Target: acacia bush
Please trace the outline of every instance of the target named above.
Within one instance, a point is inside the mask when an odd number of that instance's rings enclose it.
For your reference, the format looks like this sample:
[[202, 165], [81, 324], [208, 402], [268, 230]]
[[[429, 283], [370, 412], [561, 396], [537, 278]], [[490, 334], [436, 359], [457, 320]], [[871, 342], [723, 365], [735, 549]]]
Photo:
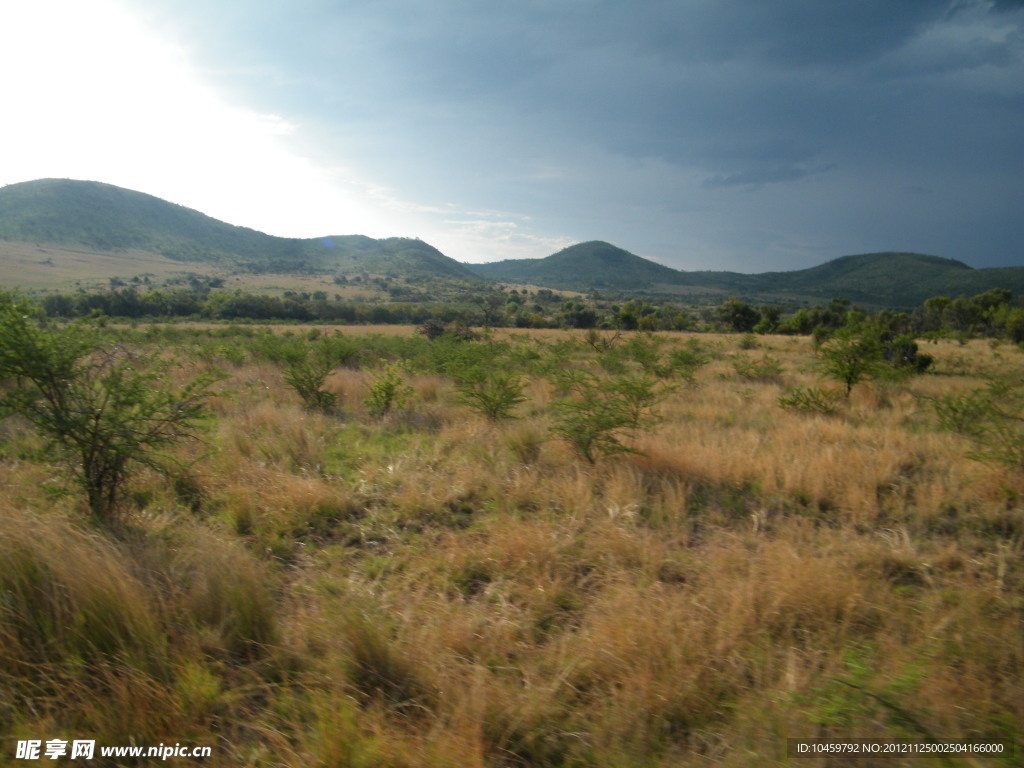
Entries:
[[563, 394], [552, 406], [555, 419], [551, 429], [552, 433], [564, 439], [583, 459], [592, 464], [601, 456], [637, 452], [632, 444], [640, 431], [653, 428], [659, 422], [652, 409], [673, 390], [653, 376], [645, 373], [627, 373], [605, 377], [580, 369], [569, 369], [558, 373], [555, 378], [556, 387]]
[[841, 383], [844, 387], [846, 397], [850, 396], [853, 387], [857, 384], [876, 377], [882, 369], [881, 349], [875, 337], [844, 329], [834, 334], [819, 346], [819, 368], [826, 376]]
[[365, 402], [370, 415], [381, 418], [394, 410], [401, 408], [413, 394], [413, 388], [407, 384], [403, 372], [403, 366], [398, 363], [387, 363], [370, 384], [370, 390]]
[[838, 410], [842, 394], [838, 391], [815, 387], [800, 388], [796, 387], [787, 389], [777, 400], [781, 407], [808, 413], [816, 413], [826, 415], [834, 415]]
[[285, 381], [301, 398], [306, 409], [310, 411], [331, 412], [338, 404], [338, 394], [324, 389], [326, 379], [335, 368], [354, 359], [356, 352], [347, 341], [336, 337], [318, 337], [311, 344], [297, 344], [286, 358], [287, 363], [283, 376]]
[[476, 368], [465, 374], [455, 382], [460, 401], [491, 421], [503, 421], [515, 418], [514, 409], [527, 399], [523, 393], [527, 383], [522, 376], [512, 371], [490, 368], [485, 370]]
[[973, 458], [1001, 463], [1019, 469], [1024, 469], [1024, 388], [1021, 384], [1020, 372], [1011, 375], [991, 376], [983, 387], [973, 389], [963, 393], [927, 398], [942, 427], [965, 436], [975, 444], [976, 450], [971, 454]]
[[205, 413], [205, 404], [214, 376], [198, 377], [179, 391], [166, 389], [160, 365], [155, 359], [119, 346], [102, 347], [90, 327], [78, 324], [65, 327], [45, 325], [32, 318], [32, 306], [14, 294], [0, 294], [0, 376], [9, 380], [0, 397], [0, 412], [19, 413], [67, 459], [71, 474], [85, 492], [91, 514], [108, 521], [115, 516], [125, 483], [135, 467], [144, 466], [166, 473], [170, 465], [157, 451], [197, 435], [197, 420]]
[[290, 363], [283, 373], [284, 380], [300, 397], [306, 410], [313, 411], [330, 412], [337, 406], [338, 398], [337, 393], [323, 389], [327, 377], [335, 367], [330, 361], [310, 355], [304, 359]]

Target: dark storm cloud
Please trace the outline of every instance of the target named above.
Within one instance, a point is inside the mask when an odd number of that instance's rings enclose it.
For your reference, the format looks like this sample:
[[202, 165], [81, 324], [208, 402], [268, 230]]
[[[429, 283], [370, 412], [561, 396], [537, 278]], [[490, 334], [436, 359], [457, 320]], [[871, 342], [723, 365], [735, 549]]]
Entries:
[[[742, 270], [745, 258], [774, 253], [783, 268], [873, 247], [927, 250], [976, 262], [1019, 263], [1024, 224], [991, 214], [1024, 192], [1024, 46], [1022, 2], [884, 0], [832, 3], [815, 0], [632, 0], [481, 0], [342, 2], [165, 2], [159, 17], [190, 45], [222, 87], [268, 111], [286, 114], [305, 126], [311, 154], [321, 160], [355, 162], [384, 183], [423, 203], [440, 202], [519, 213], [545, 234], [587, 239], [612, 230], [629, 249], [691, 268], [725, 261]], [[923, 195], [892, 199], [893, 189], [931, 192], [929, 206], [912, 203]], [[981, 233], [962, 218], [973, 211], [993, 231]], [[906, 206], [903, 224], [887, 225], [893, 206]]]

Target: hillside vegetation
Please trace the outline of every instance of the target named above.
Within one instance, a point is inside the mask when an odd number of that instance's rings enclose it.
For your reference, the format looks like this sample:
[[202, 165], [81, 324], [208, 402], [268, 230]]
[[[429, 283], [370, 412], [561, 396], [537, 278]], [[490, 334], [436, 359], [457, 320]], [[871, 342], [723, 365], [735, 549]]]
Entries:
[[[949, 259], [913, 253], [881, 253], [845, 256], [810, 269], [760, 274], [675, 270], [601, 241], [582, 242], [542, 259], [509, 260], [487, 264], [461, 264], [421, 240], [402, 238], [376, 239], [355, 235], [300, 239], [281, 238], [230, 225], [151, 196], [100, 183], [49, 179], [0, 187], [0, 273], [10, 276], [4, 284], [51, 288], [66, 284], [67, 276], [82, 268], [78, 281], [172, 273], [175, 261], [192, 273], [215, 271], [222, 280], [239, 273], [374, 278], [380, 277], [415, 282], [430, 280], [476, 285], [494, 281], [580, 292], [590, 291], [676, 295], [690, 300], [719, 301], [730, 295], [748, 300], [789, 304], [816, 303], [839, 296], [872, 307], [913, 307], [932, 297], [971, 295], [1002, 287], [1024, 295], [1024, 267], [976, 269]], [[111, 255], [136, 255], [138, 264], [123, 258], [124, 273], [111, 275]], [[94, 275], [81, 261], [95, 261]]]
[[[100, 745], [176, 743], [212, 746], [208, 766], [516, 768], [837, 765], [824, 759], [789, 760], [786, 738], [901, 738], [919, 743], [973, 739], [1006, 743], [1024, 727], [1024, 434], [1024, 352], [982, 340], [929, 344], [929, 366], [879, 356], [846, 395], [830, 364], [845, 348], [839, 335], [817, 351], [809, 338], [512, 330], [490, 335], [337, 333], [153, 325], [144, 329], [93, 329], [92, 344], [166, 363], [161, 389], [180, 391], [198, 377], [222, 371], [196, 440], [171, 446], [161, 472], [140, 464], [103, 518], [91, 515], [76, 474], [21, 415], [0, 421], [0, 593], [0, 723], [7, 739], [95, 738]], [[1021, 765], [1012, 759], [948, 757], [947, 765]], [[896, 756], [886, 766], [917, 765]]]
[[0, 187], [0, 240], [39, 244], [77, 244], [103, 253], [128, 249], [151, 252], [174, 260], [243, 268], [255, 272], [369, 272], [414, 277], [439, 276], [476, 282], [478, 278], [466, 268], [422, 241], [404, 238], [375, 239], [362, 236], [333, 236], [310, 239], [278, 238], [250, 229], [226, 224], [198, 212], [151, 196], [102, 183], [51, 179]]
[[557, 288], [575, 290], [598, 288], [620, 290], [648, 288], [655, 284], [676, 282], [680, 275], [678, 271], [642, 258], [605, 242], [593, 241], [571, 246], [544, 259], [528, 259], [510, 260], [470, 266], [476, 273], [495, 280], [524, 284], [534, 284]]
[[845, 256], [815, 267], [802, 270], [753, 274], [707, 271], [679, 271], [652, 262], [603, 242], [591, 242], [573, 246], [547, 258], [534, 260], [512, 260], [472, 266], [480, 275], [513, 283], [528, 283], [562, 289], [641, 290], [651, 293], [692, 295], [701, 291], [742, 297], [751, 300], [789, 303], [826, 301], [838, 296], [871, 306], [907, 308], [939, 295], [959, 296], [981, 293], [998, 287], [1024, 293], [1024, 267], [989, 269], [975, 269], [955, 260], [913, 253], [880, 253]]

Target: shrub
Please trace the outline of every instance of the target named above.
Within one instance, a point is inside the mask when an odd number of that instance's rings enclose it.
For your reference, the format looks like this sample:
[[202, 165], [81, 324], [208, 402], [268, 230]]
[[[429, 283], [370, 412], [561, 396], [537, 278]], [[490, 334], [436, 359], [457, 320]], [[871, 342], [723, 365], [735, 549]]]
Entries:
[[1021, 385], [1019, 377], [991, 377], [986, 386], [958, 395], [954, 394], [928, 399], [943, 428], [958, 432], [974, 442], [978, 449], [971, 454], [973, 458], [1001, 463], [1019, 469], [1024, 469], [1024, 389]]
[[403, 406], [413, 394], [413, 388], [407, 384], [402, 374], [403, 367], [398, 363], [387, 363], [379, 375], [371, 382], [369, 394], [365, 401], [369, 413], [376, 417], [382, 417], [394, 410]]
[[655, 425], [657, 421], [653, 413], [653, 408], [664, 400], [676, 387], [662, 382], [651, 373], [644, 372], [613, 377], [603, 384], [602, 388], [616, 409], [621, 410], [627, 417], [627, 427], [635, 433]]
[[199, 377], [178, 392], [165, 390], [157, 361], [122, 348], [102, 349], [91, 328], [79, 325], [62, 328], [44, 326], [30, 317], [31, 307], [18, 297], [0, 293], [0, 376], [12, 378], [13, 384], [0, 398], [0, 411], [18, 412], [69, 459], [72, 474], [85, 492], [90, 510], [97, 518], [111, 519], [115, 514], [123, 487], [134, 465], [168, 471], [155, 451], [196, 435], [195, 423], [202, 414], [212, 377]]
[[674, 350], [667, 354], [661, 354], [664, 340], [651, 334], [635, 335], [622, 346], [604, 350], [598, 359], [603, 369], [611, 375], [625, 374], [638, 367], [644, 374], [663, 379], [679, 377], [688, 382], [692, 381], [695, 372], [711, 359], [699, 341], [690, 338], [684, 348]]
[[882, 359], [895, 371], [902, 373], [918, 374], [922, 373], [930, 367], [935, 360], [931, 355], [920, 353], [917, 342], [910, 336], [903, 334], [896, 335], [890, 334], [883, 334], [880, 340], [880, 351]]
[[845, 388], [845, 394], [848, 398], [853, 387], [862, 381], [873, 378], [880, 372], [881, 354], [877, 340], [869, 336], [861, 336], [845, 330], [835, 334], [819, 346], [819, 367], [826, 376], [842, 383]]
[[690, 338], [682, 348], [674, 350], [670, 353], [668, 364], [674, 373], [688, 383], [692, 383], [698, 370], [708, 364], [712, 360], [712, 355], [698, 339]]
[[778, 398], [779, 405], [784, 408], [810, 413], [818, 413], [826, 415], [833, 415], [838, 411], [839, 401], [842, 396], [838, 391], [812, 387], [806, 389], [798, 388], [789, 389]]
[[626, 441], [642, 427], [653, 427], [656, 422], [651, 410], [668, 392], [668, 388], [656, 386], [656, 380], [646, 375], [622, 375], [603, 380], [594, 374], [579, 370], [561, 372], [556, 379], [556, 384], [565, 396], [554, 403], [555, 419], [551, 431], [568, 442], [579, 455], [589, 463], [595, 463], [599, 456], [637, 452]]
[[335, 367], [325, 361], [306, 358], [302, 360], [291, 363], [284, 372], [283, 377], [285, 381], [300, 397], [306, 410], [313, 411], [329, 412], [336, 407], [338, 399], [337, 393], [322, 389], [328, 375]]
[[766, 354], [757, 360], [737, 360], [732, 364], [738, 376], [746, 381], [777, 382], [782, 379], [783, 368], [777, 359]]
[[323, 338], [313, 345], [303, 346], [289, 359], [283, 375], [286, 383], [300, 396], [306, 409], [312, 411], [330, 412], [337, 406], [338, 394], [323, 389], [327, 376], [338, 366], [351, 359], [355, 353], [347, 344], [339, 345], [337, 339]]
[[739, 338], [738, 347], [743, 350], [750, 350], [758, 348], [760, 345], [756, 337], [753, 333], [746, 333]]
[[440, 318], [432, 317], [423, 322], [417, 330], [423, 336], [432, 341], [440, 337], [445, 333], [446, 325]]
[[520, 375], [509, 371], [491, 369], [486, 370], [476, 369], [455, 384], [460, 401], [491, 421], [501, 421], [515, 418], [513, 411], [515, 407], [527, 399], [523, 393], [526, 383]]
[[614, 347], [621, 337], [621, 330], [617, 330], [612, 334], [602, 334], [596, 328], [591, 328], [584, 334], [583, 341], [596, 352], [601, 353], [607, 352]]

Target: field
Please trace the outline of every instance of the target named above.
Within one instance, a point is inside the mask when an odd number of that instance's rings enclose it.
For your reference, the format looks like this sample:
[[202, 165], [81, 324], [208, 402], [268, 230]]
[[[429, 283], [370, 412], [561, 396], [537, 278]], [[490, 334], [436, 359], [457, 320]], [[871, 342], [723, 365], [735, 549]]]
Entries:
[[[158, 354], [168, 363], [165, 384], [179, 387], [203, 372], [222, 371], [198, 440], [176, 445], [171, 479], [146, 468], [133, 475], [115, 522], [95, 522], [53, 453], [19, 416], [0, 423], [0, 711], [6, 740], [95, 738], [98, 744], [194, 744], [212, 747], [206, 766], [608, 766], [917, 766], [913, 759], [790, 758], [787, 738], [897, 738], [919, 742], [1014, 739], [1024, 723], [1024, 470], [972, 430], [951, 431], [936, 402], [982, 389], [989, 375], [1024, 381], [1024, 352], [1015, 346], [977, 340], [926, 345], [935, 362], [926, 374], [857, 382], [848, 398], [824, 375], [810, 338], [671, 333], [610, 335], [560, 331], [500, 332], [476, 341], [426, 340], [409, 329], [344, 329], [154, 326], [148, 329], [107, 328], [112, 343]], [[307, 409], [287, 378], [300, 350], [320, 346], [339, 356], [322, 389], [336, 396], [327, 408]], [[587, 452], [578, 431], [589, 395], [605, 403], [629, 390], [636, 410]], [[465, 381], [491, 381], [503, 371], [522, 375], [522, 399], [508, 406], [514, 418], [485, 418]], [[1013, 758], [938, 757], [936, 765], [1024, 765], [1020, 743]], [[779, 397], [813, 389], [823, 398], [817, 407], [783, 407]], [[381, 410], [382, 382], [396, 376], [396, 397]], [[23, 765], [5, 745], [0, 764]]]
[[4, 242], [0, 248], [0, 263], [3, 269], [5, 286], [9, 288], [28, 289], [58, 289], [67, 290], [77, 286], [100, 287], [107, 285], [110, 278], [122, 278], [146, 274], [162, 280], [187, 274], [212, 275], [216, 270], [209, 264], [176, 261], [153, 253], [131, 250], [104, 253], [82, 247], [10, 242]]
[[331, 274], [256, 274], [207, 263], [175, 260], [152, 252], [128, 249], [121, 251], [100, 251], [82, 246], [41, 245], [32, 243], [4, 242], [0, 244], [0, 270], [4, 275], [4, 284], [7, 288], [38, 292], [59, 291], [66, 292], [80, 288], [88, 290], [107, 288], [112, 280], [146, 279], [145, 288], [167, 287], [185, 283], [192, 277], [216, 278], [223, 282], [221, 287], [227, 291], [240, 290], [278, 296], [286, 291], [313, 293], [319, 291], [351, 301], [378, 299], [388, 294], [374, 285], [336, 285]]

